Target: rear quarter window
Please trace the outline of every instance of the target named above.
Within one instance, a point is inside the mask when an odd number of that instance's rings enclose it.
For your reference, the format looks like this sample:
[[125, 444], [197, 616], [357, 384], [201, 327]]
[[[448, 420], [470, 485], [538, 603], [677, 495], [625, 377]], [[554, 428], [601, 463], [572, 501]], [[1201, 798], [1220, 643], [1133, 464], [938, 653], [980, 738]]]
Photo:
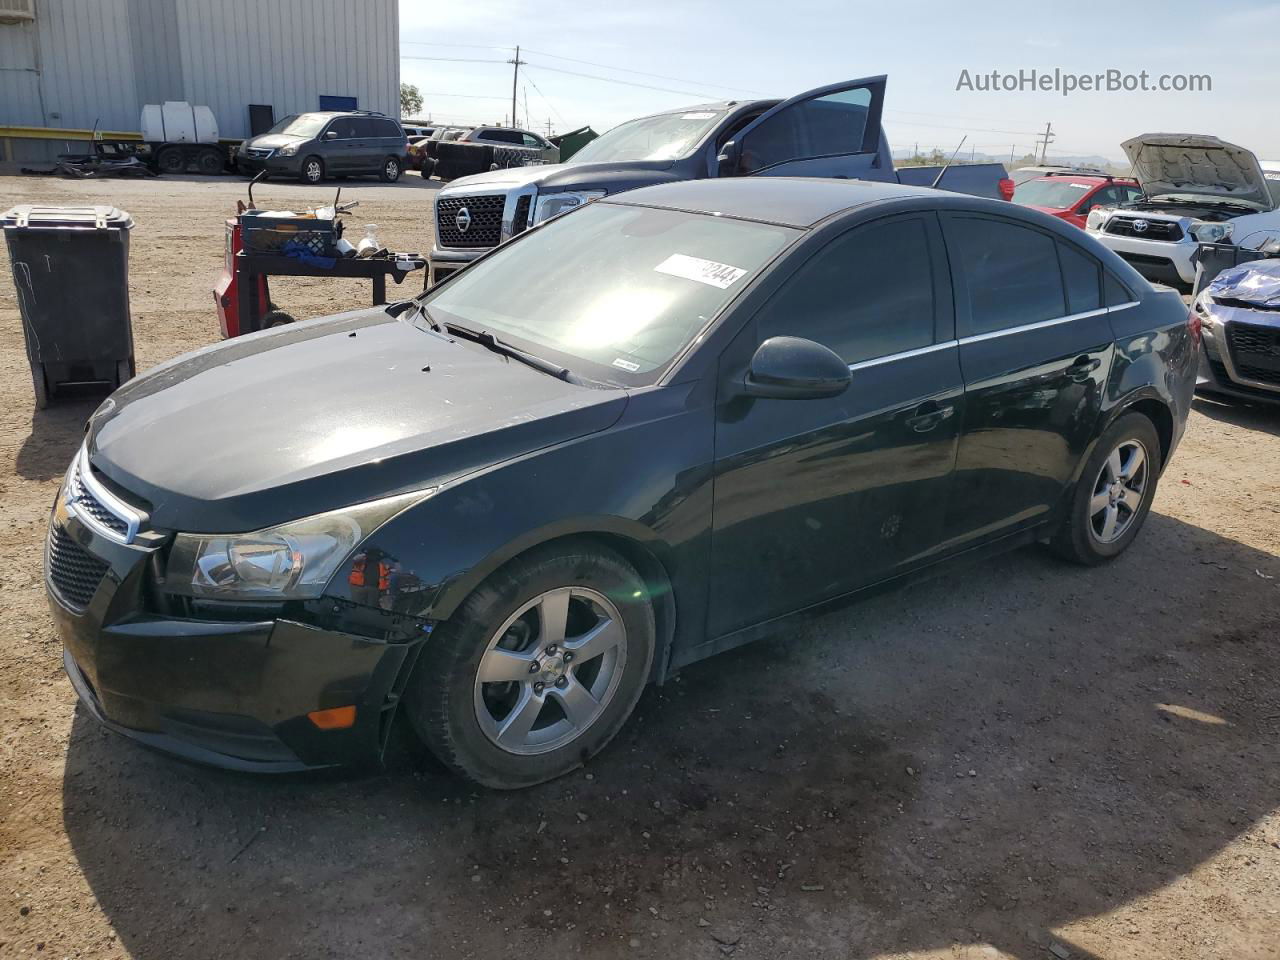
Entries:
[[1096, 310], [1102, 305], [1101, 282], [1101, 267], [1093, 257], [1064, 241], [1058, 241], [1058, 250], [1066, 293], [1068, 310], [1073, 314]]

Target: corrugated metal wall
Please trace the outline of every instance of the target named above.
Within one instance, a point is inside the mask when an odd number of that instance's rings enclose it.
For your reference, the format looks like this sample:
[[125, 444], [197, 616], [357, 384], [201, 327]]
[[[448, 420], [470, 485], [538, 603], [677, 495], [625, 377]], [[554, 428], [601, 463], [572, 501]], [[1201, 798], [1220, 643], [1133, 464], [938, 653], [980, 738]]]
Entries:
[[103, 129], [138, 130], [142, 104], [169, 99], [211, 106], [224, 138], [248, 135], [248, 103], [271, 104], [277, 117], [318, 108], [319, 95], [353, 96], [362, 108], [398, 115], [399, 89], [398, 17], [396, 0], [38, 0], [35, 24], [0, 25], [0, 123], [89, 129], [97, 120]]

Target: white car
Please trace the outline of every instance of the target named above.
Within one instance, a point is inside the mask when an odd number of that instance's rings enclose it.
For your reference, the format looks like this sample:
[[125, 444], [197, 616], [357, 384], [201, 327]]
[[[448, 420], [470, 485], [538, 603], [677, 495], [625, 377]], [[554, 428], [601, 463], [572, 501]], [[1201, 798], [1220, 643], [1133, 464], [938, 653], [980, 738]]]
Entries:
[[1266, 172], [1252, 151], [1212, 136], [1184, 134], [1145, 134], [1122, 144], [1145, 195], [1141, 199], [1114, 207], [1093, 209], [1088, 216], [1086, 230], [1129, 262], [1148, 279], [1159, 282], [1193, 284], [1196, 273], [1194, 256], [1200, 242], [1231, 243], [1254, 250], [1280, 230], [1280, 164], [1269, 164]]

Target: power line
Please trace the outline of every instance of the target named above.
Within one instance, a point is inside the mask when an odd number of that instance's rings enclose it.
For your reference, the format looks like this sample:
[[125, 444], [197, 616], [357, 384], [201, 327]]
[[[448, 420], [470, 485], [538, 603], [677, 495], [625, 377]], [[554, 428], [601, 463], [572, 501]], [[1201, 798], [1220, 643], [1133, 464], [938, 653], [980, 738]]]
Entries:
[[703, 85], [710, 86], [720, 89], [744, 93], [752, 93], [764, 96], [769, 96], [761, 92], [730, 86], [723, 86], [716, 84], [707, 84], [703, 81], [635, 70], [592, 61], [568, 57], [531, 49], [526, 47], [526, 52], [568, 62], [597, 67], [619, 72], [695, 85]]
[[568, 122], [552, 102], [540, 89], [536, 83], [528, 73], [526, 68], [526, 77], [531, 85], [534, 87], [535, 91], [552, 112], [557, 116], [561, 123], [568, 127]]
[[502, 95], [498, 96], [478, 95], [425, 91], [419, 91], [423, 97], [431, 96], [436, 97], [461, 98], [471, 99], [498, 100], [506, 101], [507, 97]]
[[540, 64], [534, 63], [538, 68], [547, 71], [622, 85], [682, 95], [701, 97], [715, 100], [714, 95], [699, 92], [693, 92], [685, 90], [679, 90], [612, 78], [572, 71]]
[[492, 63], [496, 64], [507, 63], [510, 61], [496, 59], [464, 58], [411, 55], [401, 54], [400, 59], [427, 61], [456, 62], [467, 63]]

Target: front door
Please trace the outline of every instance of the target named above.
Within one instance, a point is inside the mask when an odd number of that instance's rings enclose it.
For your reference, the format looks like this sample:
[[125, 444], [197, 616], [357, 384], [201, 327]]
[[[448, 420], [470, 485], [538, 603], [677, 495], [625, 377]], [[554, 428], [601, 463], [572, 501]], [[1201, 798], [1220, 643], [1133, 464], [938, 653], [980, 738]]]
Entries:
[[[837, 237], [811, 256], [759, 312], [720, 359], [721, 396], [717, 410], [709, 635], [718, 636], [797, 610], [902, 572], [929, 559], [940, 534], [955, 457], [963, 390], [954, 338], [949, 279], [936, 215], [926, 213], [891, 217], [860, 226]], [[737, 389], [757, 346], [769, 337], [800, 336], [828, 346], [850, 364], [852, 381], [848, 391], [834, 398], [791, 400], [743, 397]]]
[[338, 117], [331, 121], [322, 136], [323, 150], [322, 154], [327, 173], [350, 173], [356, 168], [357, 136], [356, 117]]
[[1102, 267], [1084, 248], [1029, 225], [986, 214], [944, 213], [943, 226], [954, 270], [960, 363], [965, 382], [965, 409], [948, 528], [957, 548], [1038, 523], [1060, 502], [1094, 434], [1113, 355], [1113, 334], [1101, 296]]
[[822, 87], [791, 98], [766, 111], [736, 134], [723, 148], [720, 175], [756, 175], [838, 177], [881, 180], [894, 178], [892, 162], [881, 142], [881, 118], [886, 78], [881, 75]]

